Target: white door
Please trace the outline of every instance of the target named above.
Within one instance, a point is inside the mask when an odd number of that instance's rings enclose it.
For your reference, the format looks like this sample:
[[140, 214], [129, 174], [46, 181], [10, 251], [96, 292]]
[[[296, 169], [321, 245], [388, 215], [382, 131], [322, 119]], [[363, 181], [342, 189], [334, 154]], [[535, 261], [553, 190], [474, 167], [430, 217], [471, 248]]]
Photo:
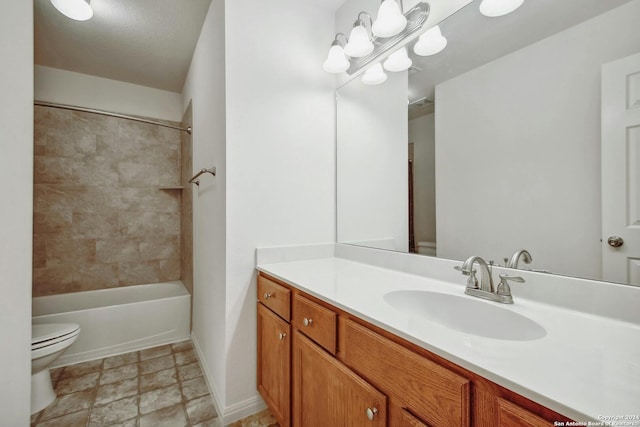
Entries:
[[640, 286], [640, 53], [603, 65], [602, 71], [602, 200], [603, 280], [636, 285]]

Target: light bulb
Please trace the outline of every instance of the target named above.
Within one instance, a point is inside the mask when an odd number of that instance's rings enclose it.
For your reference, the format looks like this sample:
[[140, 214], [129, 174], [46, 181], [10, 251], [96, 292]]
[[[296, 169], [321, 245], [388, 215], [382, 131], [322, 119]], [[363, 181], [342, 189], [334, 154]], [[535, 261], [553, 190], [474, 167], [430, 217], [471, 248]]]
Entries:
[[362, 83], [369, 85], [377, 85], [382, 83], [387, 80], [387, 76], [384, 72], [381, 63], [377, 63], [366, 71], [361, 79]]
[[484, 15], [488, 17], [497, 17], [505, 15], [514, 11], [518, 8], [523, 4], [524, 0], [483, 0], [479, 8], [480, 12]]
[[323, 64], [323, 68], [326, 72], [333, 73], [340, 73], [344, 72], [349, 68], [350, 64], [344, 53], [343, 48], [338, 44], [333, 44], [330, 49], [327, 58]]
[[93, 11], [90, 5], [88, 0], [51, 0], [51, 2], [56, 9], [69, 18], [74, 20], [81, 21], [85, 21], [90, 19], [93, 15]]
[[417, 55], [426, 56], [434, 55], [443, 50], [447, 44], [447, 40], [441, 33], [440, 27], [436, 25], [421, 35], [418, 41], [414, 46], [414, 51]]
[[398, 72], [407, 70], [412, 64], [412, 60], [408, 56], [407, 52], [406, 47], [402, 47], [402, 48], [393, 53], [385, 60], [384, 64], [384, 68], [389, 71], [394, 72]]
[[372, 33], [376, 36], [385, 38], [395, 36], [404, 30], [407, 24], [407, 20], [395, 0], [384, 0], [379, 7], [377, 18], [372, 27]]
[[370, 39], [369, 35], [366, 29], [360, 21], [359, 25], [354, 26], [350, 34], [348, 43], [345, 45], [344, 50], [345, 54], [351, 57], [363, 57], [374, 51], [374, 46]]

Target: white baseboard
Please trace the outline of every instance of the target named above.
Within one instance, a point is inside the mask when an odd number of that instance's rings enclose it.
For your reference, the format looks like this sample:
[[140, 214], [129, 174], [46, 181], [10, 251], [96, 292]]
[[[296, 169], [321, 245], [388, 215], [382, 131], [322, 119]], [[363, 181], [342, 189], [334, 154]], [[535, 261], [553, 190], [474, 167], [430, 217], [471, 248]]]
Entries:
[[256, 396], [226, 407], [223, 419], [223, 425], [227, 426], [231, 423], [252, 415], [266, 409], [266, 404], [258, 393]]
[[219, 417], [215, 420], [220, 422], [219, 427], [226, 426], [232, 423], [239, 420], [257, 413], [267, 408], [266, 404], [257, 391], [255, 396], [245, 400], [226, 407], [222, 410], [223, 405], [216, 387], [198, 341], [192, 330], [191, 335], [191, 339], [203, 372], [205, 380], [213, 401], [216, 412]]

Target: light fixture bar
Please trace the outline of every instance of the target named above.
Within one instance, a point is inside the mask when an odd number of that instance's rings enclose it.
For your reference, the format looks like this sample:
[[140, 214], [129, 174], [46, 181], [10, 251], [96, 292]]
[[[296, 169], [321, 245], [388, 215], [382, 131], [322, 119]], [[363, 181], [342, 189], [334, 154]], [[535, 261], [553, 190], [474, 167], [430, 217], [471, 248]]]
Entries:
[[351, 75], [376, 60], [379, 56], [392, 49], [409, 36], [420, 30], [428, 17], [430, 8], [427, 2], [421, 2], [404, 14], [407, 19], [407, 25], [403, 31], [393, 37], [387, 38], [373, 37], [374, 49], [371, 53], [366, 56], [358, 58], [350, 58], [351, 65], [346, 72]]

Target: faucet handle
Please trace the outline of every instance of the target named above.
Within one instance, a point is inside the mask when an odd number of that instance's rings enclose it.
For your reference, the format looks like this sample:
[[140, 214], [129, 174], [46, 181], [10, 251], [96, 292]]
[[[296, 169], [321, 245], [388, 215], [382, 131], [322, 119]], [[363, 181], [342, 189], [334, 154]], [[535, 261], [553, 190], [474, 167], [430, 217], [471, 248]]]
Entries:
[[476, 269], [468, 270], [465, 269], [460, 266], [454, 266], [454, 269], [458, 271], [462, 272], [462, 274], [468, 276], [467, 283], [467, 288], [476, 289], [478, 289], [478, 281], [476, 275]]
[[460, 266], [454, 266], [453, 268], [458, 271], [462, 272], [463, 275], [469, 275], [473, 273], [475, 274], [476, 272], [476, 270], [467, 270]]
[[513, 276], [506, 274], [499, 274], [500, 280], [501, 278], [501, 284], [502, 282], [507, 283], [505, 282], [510, 281], [520, 283], [525, 283], [526, 281], [523, 277], [519, 276]]
[[519, 276], [512, 276], [505, 274], [499, 274], [500, 280], [496, 290], [496, 294], [507, 298], [511, 301], [511, 290], [508, 281], [511, 281], [520, 283], [524, 283], [525, 279]]

